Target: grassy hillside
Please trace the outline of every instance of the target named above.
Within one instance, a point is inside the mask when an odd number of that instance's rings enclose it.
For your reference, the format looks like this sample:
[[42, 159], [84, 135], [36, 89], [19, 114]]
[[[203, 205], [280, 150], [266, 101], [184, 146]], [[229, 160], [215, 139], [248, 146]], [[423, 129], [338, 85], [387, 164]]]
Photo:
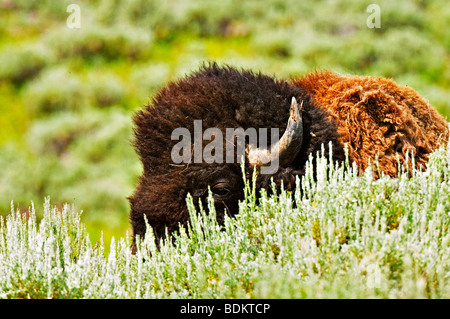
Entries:
[[382, 177], [373, 181], [371, 167], [362, 178], [358, 176], [356, 168], [332, 165], [321, 155], [309, 162], [305, 178], [298, 182], [295, 197], [285, 192], [268, 197], [263, 193], [257, 205], [252, 181], [247, 181], [245, 189], [246, 197], [240, 206], [240, 214], [234, 219], [226, 218], [223, 227], [217, 224], [212, 204], [209, 204], [210, 214], [195, 212], [192, 198], [188, 198], [192, 224], [187, 229], [183, 228], [173, 241], [162, 243], [160, 250], [156, 249], [152, 233], [148, 232], [136, 255], [131, 255], [129, 237], [118, 237], [107, 244], [102, 240], [95, 242], [91, 241], [79, 212], [69, 206], [59, 209], [45, 202], [42, 221], [38, 224], [34, 207], [27, 213], [17, 211], [0, 220], [0, 298], [450, 298], [450, 231], [450, 146], [433, 153], [427, 172], [404, 172], [397, 178]]
[[[123, 237], [128, 227], [128, 205], [126, 198], [132, 192], [141, 168], [131, 147], [131, 115], [136, 109], [150, 101], [152, 94], [167, 82], [194, 70], [205, 60], [212, 60], [253, 69], [285, 78], [302, 75], [316, 68], [328, 68], [344, 73], [381, 75], [393, 78], [400, 83], [414, 87], [444, 115], [450, 116], [450, 30], [448, 26], [450, 7], [447, 0], [378, 1], [381, 11], [381, 28], [369, 29], [366, 23], [369, 13], [365, 10], [372, 1], [296, 1], [292, 0], [246, 1], [228, 0], [220, 1], [106, 0], [84, 1], [0, 0], [0, 213], [6, 215], [10, 210], [11, 199], [22, 212], [27, 210], [31, 200], [40, 208], [46, 196], [51, 196], [53, 204], [62, 207], [66, 201], [74, 205], [76, 211], [84, 211], [82, 218], [92, 239], [98, 240], [102, 230], [107, 243], [112, 236]], [[81, 29], [67, 28], [67, 6], [72, 3], [78, 4], [81, 11]], [[38, 221], [43, 214], [37, 210]]]

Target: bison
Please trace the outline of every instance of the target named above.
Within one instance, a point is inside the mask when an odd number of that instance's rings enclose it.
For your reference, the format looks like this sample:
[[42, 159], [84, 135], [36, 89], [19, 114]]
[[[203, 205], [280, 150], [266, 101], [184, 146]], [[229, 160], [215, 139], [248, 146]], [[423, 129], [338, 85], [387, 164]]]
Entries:
[[[143, 166], [143, 172], [134, 194], [129, 199], [131, 208], [130, 217], [135, 241], [137, 236], [144, 237], [146, 230], [145, 217], [153, 230], [156, 241], [177, 230], [180, 225], [186, 225], [189, 217], [185, 196], [191, 194], [195, 203], [202, 202], [206, 208], [209, 186], [214, 200], [218, 222], [223, 222], [225, 214], [232, 216], [238, 212], [238, 203], [244, 196], [241, 162], [195, 160], [187, 153], [189, 160], [183, 163], [175, 163], [173, 159], [173, 149], [180, 141], [173, 136], [174, 131], [181, 128], [186, 132], [193, 134], [200, 119], [204, 133], [209, 127], [222, 132], [227, 141], [223, 145], [224, 150], [216, 149], [213, 153], [228, 154], [225, 146], [236, 145], [237, 136], [227, 137], [227, 128], [242, 128], [246, 133], [249, 128], [277, 129], [281, 137], [277, 142], [267, 136], [266, 148], [263, 140], [258, 147], [245, 141], [245, 169], [248, 175], [255, 169], [266, 167], [269, 163], [258, 160], [263, 153], [279, 160], [279, 166], [275, 172], [257, 175], [256, 187], [270, 190], [271, 180], [278, 186], [283, 184], [285, 189], [295, 191], [295, 178], [304, 175], [306, 163], [310, 155], [322, 150], [322, 145], [332, 144], [332, 154], [325, 148], [325, 156], [332, 156], [333, 161], [345, 161], [345, 144], [348, 148], [348, 157], [362, 173], [371, 161], [378, 159], [380, 171], [393, 177], [397, 174], [398, 160], [404, 163], [407, 150], [413, 155], [418, 168], [424, 168], [430, 153], [449, 139], [448, 124], [440, 114], [411, 88], [398, 85], [392, 80], [377, 77], [341, 75], [328, 71], [315, 72], [287, 81], [247, 70], [241, 70], [212, 63], [203, 66], [196, 72], [182, 79], [170, 83], [156, 94], [151, 104], [144, 107], [134, 115], [134, 146]], [[213, 139], [199, 141], [200, 147], [205, 148]], [[236, 160], [239, 154], [237, 146], [231, 155]]]

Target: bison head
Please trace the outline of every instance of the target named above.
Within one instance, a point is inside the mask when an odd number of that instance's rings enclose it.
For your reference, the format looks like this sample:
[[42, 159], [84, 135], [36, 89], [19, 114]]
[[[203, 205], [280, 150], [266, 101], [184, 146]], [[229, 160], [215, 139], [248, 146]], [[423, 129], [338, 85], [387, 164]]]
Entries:
[[[309, 155], [320, 151], [322, 143], [332, 142], [334, 160], [344, 160], [344, 150], [338, 142], [336, 126], [323, 111], [314, 104], [309, 94], [301, 88], [265, 75], [211, 64], [203, 67], [197, 72], [178, 81], [170, 83], [156, 94], [151, 104], [136, 113], [134, 117], [135, 129], [134, 145], [143, 166], [143, 172], [135, 193], [129, 198], [131, 205], [130, 217], [134, 234], [143, 238], [146, 230], [145, 216], [157, 239], [164, 237], [166, 227], [169, 234], [188, 221], [189, 215], [186, 205], [186, 197], [189, 192], [196, 203], [207, 201], [209, 186], [214, 199], [218, 221], [222, 222], [225, 214], [233, 215], [238, 212], [238, 201], [244, 197], [240, 155], [244, 156], [246, 173], [250, 175], [254, 167], [261, 170], [270, 166], [272, 162], [277, 161], [276, 169], [258, 176], [256, 188], [266, 188], [270, 192], [271, 180], [289, 190], [294, 190], [296, 176], [304, 174], [304, 167]], [[248, 134], [243, 141], [236, 135], [229, 136], [230, 130], [260, 133], [263, 128], [269, 133], [256, 143], [250, 141]], [[178, 147], [181, 139], [176, 130], [186, 134], [189, 144], [184, 150]], [[212, 142], [218, 142], [213, 150], [209, 149], [209, 157], [203, 156]], [[181, 155], [184, 161], [174, 160], [174, 155]], [[240, 151], [238, 143], [245, 144]], [[273, 130], [279, 133], [274, 139]]]

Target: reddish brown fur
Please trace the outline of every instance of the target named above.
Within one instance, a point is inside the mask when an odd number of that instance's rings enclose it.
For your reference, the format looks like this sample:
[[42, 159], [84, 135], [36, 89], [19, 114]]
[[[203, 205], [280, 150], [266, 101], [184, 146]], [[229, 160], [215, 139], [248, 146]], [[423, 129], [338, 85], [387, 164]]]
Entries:
[[328, 71], [311, 73], [291, 81], [296, 85], [310, 92], [317, 104], [321, 106], [337, 124], [340, 144], [348, 144], [350, 162], [355, 161], [360, 171], [367, 168], [369, 161], [373, 162], [377, 158], [382, 172], [391, 176], [396, 176], [398, 169], [397, 155], [401, 162], [405, 162], [405, 152], [414, 153], [417, 167], [425, 168], [429, 153], [448, 141], [449, 135], [448, 124], [442, 116], [410, 87], [400, 86], [392, 80], [378, 77], [364, 76], [339, 75]]

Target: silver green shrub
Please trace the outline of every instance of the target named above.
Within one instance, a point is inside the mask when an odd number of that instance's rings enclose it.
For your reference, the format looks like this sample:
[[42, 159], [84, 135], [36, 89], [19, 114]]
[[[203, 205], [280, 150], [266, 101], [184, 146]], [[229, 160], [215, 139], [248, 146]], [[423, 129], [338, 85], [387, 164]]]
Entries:
[[204, 208], [196, 213], [191, 197], [187, 198], [192, 223], [186, 228], [182, 228], [173, 240], [161, 242], [160, 251], [156, 247], [152, 231], [148, 231], [145, 240], [139, 241], [137, 254], [131, 255], [129, 237], [113, 239], [108, 247], [102, 240], [91, 244], [80, 214], [67, 205], [62, 208], [51, 207], [49, 199], [45, 201], [43, 218], [38, 224], [34, 206], [25, 212], [16, 211], [14, 207], [8, 217], [0, 219], [0, 297], [5, 298], [450, 298], [450, 232], [450, 147], [438, 149], [432, 154], [426, 171], [402, 172], [398, 178], [383, 177], [374, 181], [370, 168], [360, 177], [354, 167], [333, 164], [319, 154], [310, 158], [306, 174], [297, 184], [297, 191], [294, 196], [284, 191], [268, 197], [263, 191], [257, 203], [253, 181], [246, 181], [245, 200], [240, 203], [240, 214], [233, 218], [226, 218], [224, 225], [217, 225], [213, 204], [211, 200], [206, 214]]

